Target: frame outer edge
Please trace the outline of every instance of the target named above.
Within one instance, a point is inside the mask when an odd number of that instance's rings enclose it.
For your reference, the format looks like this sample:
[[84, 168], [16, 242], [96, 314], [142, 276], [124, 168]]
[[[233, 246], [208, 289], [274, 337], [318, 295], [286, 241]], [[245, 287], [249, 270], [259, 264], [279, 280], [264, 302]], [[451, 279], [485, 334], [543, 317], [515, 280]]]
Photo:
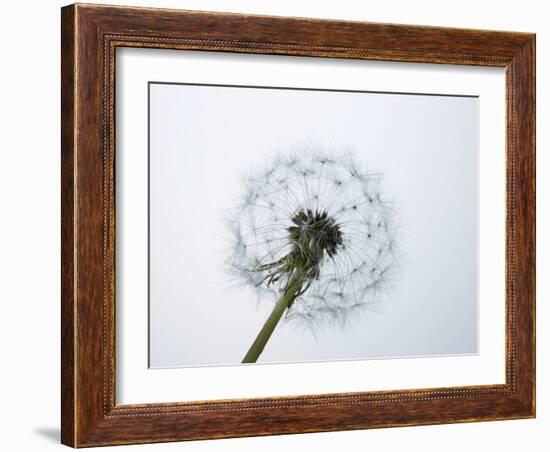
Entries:
[[520, 348], [517, 353], [518, 363], [524, 376], [522, 380], [523, 384], [518, 391], [527, 417], [536, 417], [536, 243], [536, 35], [532, 33], [528, 42], [516, 56], [514, 63], [517, 67], [518, 115], [517, 128], [518, 168], [519, 186], [516, 195], [521, 198], [517, 201], [518, 210], [517, 221], [519, 245], [518, 277], [519, 293], [523, 298], [517, 301], [525, 306], [519, 310], [521, 314], [517, 323], [520, 328], [518, 344]]
[[[448, 395], [438, 400], [411, 399], [407, 404], [400, 402], [407, 412], [388, 417], [385, 422], [366, 416], [371, 410], [385, 415], [389, 412], [382, 403], [363, 405], [340, 403], [333, 406], [320, 402], [303, 411], [291, 406], [272, 412], [269, 407], [255, 409], [252, 402], [236, 410], [239, 416], [229, 416], [230, 410], [217, 403], [204, 413], [117, 413], [117, 407], [109, 405], [114, 363], [105, 361], [105, 354], [113, 351], [109, 334], [113, 317], [104, 318], [112, 300], [103, 298], [111, 287], [100, 268], [109, 258], [110, 239], [104, 240], [101, 251], [98, 239], [113, 231], [98, 210], [100, 205], [109, 213], [112, 206], [105, 197], [113, 185], [105, 168], [113, 164], [102, 151], [99, 129], [103, 131], [103, 142], [110, 137], [109, 124], [104, 122], [110, 106], [100, 88], [109, 80], [96, 69], [103, 65], [110, 67], [104, 42], [112, 31], [146, 36], [156, 42], [155, 47], [176, 47], [160, 36], [151, 36], [155, 29], [185, 39], [181, 25], [198, 34], [198, 49], [257, 53], [241, 40], [251, 30], [234, 27], [227, 39], [223, 31], [213, 30], [214, 41], [223, 44], [209, 43], [210, 25], [229, 16], [222, 14], [203, 13], [192, 20], [179, 13], [175, 22], [169, 11], [149, 9], [151, 17], [144, 21], [134, 9], [81, 4], [62, 7], [62, 151], [62, 247], [61, 252], [62, 326], [62, 443], [74, 447], [297, 433], [532, 417], [534, 413], [534, 298], [534, 202], [535, 198], [534, 105], [534, 35], [505, 33], [442, 29], [432, 31], [443, 37], [426, 39], [444, 47], [448, 33], [459, 35], [459, 43], [434, 54], [431, 49], [418, 51], [415, 43], [396, 41], [398, 50], [386, 49], [379, 44], [414, 31], [426, 33], [425, 27], [367, 25], [340, 23], [345, 29], [339, 39], [345, 46], [348, 34], [360, 36], [374, 32], [374, 48], [389, 58], [364, 55], [354, 40], [348, 47], [328, 47], [317, 50], [318, 29], [302, 47], [266, 40], [272, 33], [269, 23], [275, 22], [297, 39], [302, 39], [289, 24], [311, 23], [307, 20], [262, 18], [262, 27], [251, 28], [259, 43], [265, 44], [258, 53], [275, 53], [352, 58], [504, 66], [514, 60], [521, 76], [517, 81], [516, 98], [523, 108], [517, 108], [514, 140], [520, 153], [515, 173], [518, 188], [514, 195], [518, 203], [517, 212], [518, 242], [525, 250], [518, 255], [519, 330], [518, 345], [533, 349], [531, 354], [519, 349], [519, 391], [514, 394], [504, 393], [483, 400], [473, 394], [457, 408], [459, 396]], [[484, 52], [476, 59], [455, 50], [474, 48], [487, 38], [495, 47], [494, 58]], [[259, 425], [268, 414], [273, 417], [271, 425]], [[231, 16], [238, 26], [242, 22], [238, 16]]]
[[536, 394], [537, 381], [536, 372], [536, 321], [537, 317], [536, 312], [536, 184], [536, 104], [536, 34], [533, 34], [531, 46], [532, 50], [531, 56], [532, 60], [531, 68], [532, 72], [532, 85], [531, 89], [532, 93], [532, 142], [533, 166], [532, 170], [533, 184], [533, 202], [534, 216], [532, 228], [533, 240], [533, 250], [534, 254], [533, 258], [532, 285], [533, 283], [532, 322], [533, 320], [532, 339], [533, 371], [531, 397], [532, 395], [532, 414], [536, 419], [536, 407], [537, 403]]
[[75, 448], [77, 444], [76, 382], [76, 297], [75, 288], [76, 274], [75, 205], [76, 157], [75, 153], [76, 143], [76, 116], [77, 112], [76, 99], [76, 5], [61, 7], [61, 176], [61, 335], [61, 443]]

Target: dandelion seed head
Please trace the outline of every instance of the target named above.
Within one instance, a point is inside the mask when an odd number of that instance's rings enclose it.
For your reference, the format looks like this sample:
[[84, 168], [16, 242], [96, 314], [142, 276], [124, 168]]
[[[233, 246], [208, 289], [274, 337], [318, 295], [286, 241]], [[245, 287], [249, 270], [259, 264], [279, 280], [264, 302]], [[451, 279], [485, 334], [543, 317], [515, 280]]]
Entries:
[[280, 154], [264, 167], [246, 178], [240, 201], [230, 214], [231, 250], [227, 263], [228, 270], [241, 284], [253, 288], [260, 297], [277, 300], [293, 279], [299, 278], [302, 287], [288, 310], [285, 318], [318, 323], [326, 321], [342, 325], [360, 309], [380, 303], [380, 294], [389, 287], [396, 264], [396, 232], [392, 205], [383, 195], [380, 174], [370, 173], [356, 163], [350, 154], [336, 156], [309, 150], [296, 154]]

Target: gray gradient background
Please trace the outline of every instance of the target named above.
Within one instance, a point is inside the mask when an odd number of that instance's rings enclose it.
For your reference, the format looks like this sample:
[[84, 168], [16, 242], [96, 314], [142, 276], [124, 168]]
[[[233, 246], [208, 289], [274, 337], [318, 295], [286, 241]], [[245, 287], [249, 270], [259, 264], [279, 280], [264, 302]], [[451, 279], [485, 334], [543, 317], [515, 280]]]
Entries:
[[302, 324], [280, 323], [258, 362], [284, 362], [468, 354], [477, 353], [477, 120], [478, 99], [467, 97], [331, 92], [150, 84], [150, 367], [239, 364], [272, 308], [271, 302], [257, 304], [254, 292], [233, 288], [223, 268], [229, 244], [222, 213], [238, 201], [243, 173], [260, 167], [279, 150], [292, 149], [298, 143], [318, 144], [342, 151], [352, 151], [356, 160], [371, 171], [383, 172], [385, 192], [398, 203], [402, 271], [391, 292], [385, 294], [380, 311], [369, 311], [342, 330], [332, 327], [319, 329], [316, 337]]

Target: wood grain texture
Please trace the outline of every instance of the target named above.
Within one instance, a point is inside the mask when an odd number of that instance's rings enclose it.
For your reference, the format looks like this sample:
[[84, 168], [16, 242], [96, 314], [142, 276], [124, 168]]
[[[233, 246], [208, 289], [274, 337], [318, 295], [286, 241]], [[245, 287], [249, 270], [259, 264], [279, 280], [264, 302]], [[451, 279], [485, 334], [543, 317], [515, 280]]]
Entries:
[[74, 235], [74, 171], [73, 167], [75, 154], [75, 112], [74, 99], [75, 65], [74, 52], [75, 46], [74, 33], [74, 8], [62, 9], [61, 48], [61, 70], [62, 74], [61, 87], [62, 96], [61, 101], [62, 120], [61, 141], [61, 240], [61, 256], [62, 260], [61, 283], [61, 300], [62, 304], [61, 315], [61, 389], [62, 393], [61, 410], [63, 417], [61, 432], [61, 439], [64, 444], [75, 444], [74, 435], [75, 407], [76, 388], [74, 384], [75, 369], [74, 354], [75, 325], [74, 318], [76, 311], [73, 305], [75, 300], [74, 291], [74, 257], [73, 253], [75, 248]]
[[[62, 443], [75, 447], [259, 435], [534, 417], [535, 411], [535, 36], [531, 34], [289, 18], [285, 18], [76, 4], [62, 9], [62, 434]], [[115, 138], [114, 75], [116, 48], [123, 46], [272, 54], [506, 67], [507, 143], [506, 224], [506, 384], [500, 385], [256, 399], [119, 406], [115, 404]]]

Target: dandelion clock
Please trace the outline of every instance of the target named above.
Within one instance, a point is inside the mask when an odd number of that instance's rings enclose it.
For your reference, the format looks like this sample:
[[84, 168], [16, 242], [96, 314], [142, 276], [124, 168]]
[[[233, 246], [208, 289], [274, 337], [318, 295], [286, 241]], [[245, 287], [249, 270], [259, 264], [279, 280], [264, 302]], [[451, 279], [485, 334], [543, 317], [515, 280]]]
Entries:
[[239, 284], [252, 288], [261, 300], [273, 302], [273, 309], [244, 357], [243, 364], [256, 362], [279, 322], [301, 319], [321, 327], [328, 322], [343, 326], [360, 314], [363, 308], [379, 303], [382, 293], [387, 289], [396, 268], [396, 232], [393, 207], [386, 194], [382, 192], [382, 174], [368, 172], [355, 162], [352, 153], [336, 156], [311, 151], [295, 154], [280, 154], [264, 167], [252, 172], [245, 178], [240, 200], [231, 213], [228, 223], [231, 231], [231, 251], [227, 263], [228, 271]]

